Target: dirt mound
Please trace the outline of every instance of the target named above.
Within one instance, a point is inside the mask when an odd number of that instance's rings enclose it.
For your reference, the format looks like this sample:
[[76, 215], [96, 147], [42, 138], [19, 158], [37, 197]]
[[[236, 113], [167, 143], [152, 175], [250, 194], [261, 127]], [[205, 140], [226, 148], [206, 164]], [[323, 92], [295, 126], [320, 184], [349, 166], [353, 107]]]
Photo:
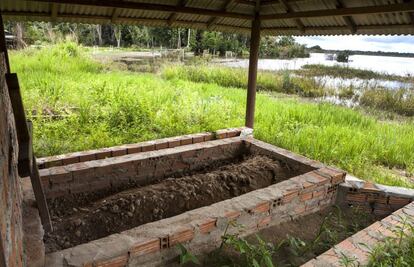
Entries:
[[286, 179], [292, 176], [292, 172], [278, 161], [262, 156], [251, 156], [239, 163], [226, 165], [212, 171], [179, 178], [167, 178], [158, 183], [138, 188], [129, 189], [89, 203], [86, 207], [76, 208], [74, 213], [55, 218], [53, 222], [55, 231], [46, 237], [46, 243], [48, 252], [59, 250], [100, 238], [108, 235], [126, 230], [150, 222], [177, 215], [186, 211], [209, 205], [227, 199], [261, 188]]

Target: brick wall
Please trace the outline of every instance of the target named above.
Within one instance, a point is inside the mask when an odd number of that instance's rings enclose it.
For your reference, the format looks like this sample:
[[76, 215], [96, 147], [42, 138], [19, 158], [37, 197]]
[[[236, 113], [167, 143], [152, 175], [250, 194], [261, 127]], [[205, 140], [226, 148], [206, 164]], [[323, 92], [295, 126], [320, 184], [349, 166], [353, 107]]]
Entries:
[[0, 146], [0, 266], [4, 265], [8, 267], [19, 266], [23, 266], [23, 246], [22, 213], [21, 208], [22, 200], [22, 196], [19, 179], [17, 171], [17, 158], [18, 148], [14, 121], [7, 87], [5, 81], [5, 67], [3, 54], [0, 54]]
[[[397, 237], [396, 234], [401, 229], [409, 229], [409, 225], [414, 225], [414, 203], [411, 203], [402, 208], [380, 221], [376, 222], [363, 230], [346, 239], [321, 255], [301, 266], [304, 267], [331, 266], [344, 266], [343, 261], [345, 257], [353, 260], [352, 266], [366, 266], [369, 262], [370, 252], [378, 245], [383, 244], [385, 239], [391, 237]], [[396, 239], [395, 242], [399, 242]]]
[[[336, 198], [338, 185], [344, 180], [345, 173], [325, 166], [317, 162], [251, 138], [236, 137], [228, 139], [209, 141], [204, 143], [152, 152], [149, 154], [141, 153], [141, 157], [147, 158], [153, 156], [157, 162], [161, 157], [157, 156], [161, 152], [164, 156], [171, 155], [179, 150], [181, 154], [193, 155], [193, 162], [198, 162], [203, 159], [214, 157], [222, 157], [225, 152], [232, 154], [242, 145], [256, 154], [263, 154], [289, 163], [290, 168], [306, 171], [305, 173], [262, 189], [256, 190], [240, 196], [197, 209], [185, 212], [179, 215], [150, 223], [116, 234], [111, 235], [85, 244], [46, 255], [46, 266], [153, 266], [170, 266], [178, 261], [179, 250], [176, 245], [182, 243], [195, 254], [203, 254], [217, 247], [221, 241], [221, 237], [230, 221], [234, 221], [245, 226], [241, 228], [231, 228], [228, 233], [243, 231], [243, 235], [254, 233], [265, 227], [282, 223], [320, 210], [333, 204]], [[198, 151], [203, 153], [194, 153]]]
[[153, 151], [131, 154], [103, 159], [58, 166], [40, 170], [41, 179], [45, 192], [47, 198], [54, 198], [66, 195], [102, 190], [113, 189], [126, 185], [145, 185], [162, 178], [196, 169], [201, 169], [215, 161], [221, 161], [231, 159], [241, 154], [244, 146], [240, 137], [233, 137], [224, 139], [216, 140], [170, 148], [166, 148]]
[[244, 127], [239, 128], [234, 128], [224, 129], [213, 132], [198, 133], [174, 137], [160, 139], [137, 143], [111, 147], [85, 151], [71, 153], [47, 157], [37, 159], [39, 169], [61, 166], [77, 163], [114, 157], [125, 155], [158, 150], [203, 142], [218, 139], [222, 139], [240, 136], [243, 130], [248, 129]]
[[408, 204], [414, 200], [414, 190], [405, 188], [380, 185], [365, 181], [359, 179], [348, 175], [345, 183], [341, 184], [339, 189], [338, 204], [343, 205], [353, 206], [374, 214], [378, 216], [387, 216], [393, 212]]

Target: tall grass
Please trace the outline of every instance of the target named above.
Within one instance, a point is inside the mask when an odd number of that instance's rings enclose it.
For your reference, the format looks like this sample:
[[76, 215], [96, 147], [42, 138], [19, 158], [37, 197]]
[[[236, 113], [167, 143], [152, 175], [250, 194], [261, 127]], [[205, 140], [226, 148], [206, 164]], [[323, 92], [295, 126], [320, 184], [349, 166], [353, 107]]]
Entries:
[[[191, 66], [184, 66], [168, 65], [170, 66], [165, 66], [162, 72], [163, 77], [167, 79], [178, 79], [195, 82], [212, 83], [224, 87], [229, 87], [246, 88], [248, 81], [247, 71], [240, 68], [233, 68], [214, 66], [203, 65]], [[265, 71], [259, 71], [257, 79], [257, 89], [260, 91], [267, 91], [291, 94], [295, 94], [306, 97], [319, 97], [324, 95], [326, 91], [323, 84], [319, 83], [317, 79], [302, 78], [292, 75], [292, 73], [288, 71], [277, 72]]]
[[[29, 117], [34, 121], [34, 142], [36, 156], [43, 156], [140, 141], [163, 137], [244, 125], [245, 90], [233, 88], [224, 88], [211, 81], [191, 82], [179, 75], [188, 75], [178, 72], [167, 79], [153, 74], [138, 74], [129, 72], [111, 71], [89, 59], [79, 48], [79, 53], [67, 53], [66, 45], [36, 51], [15, 52], [11, 54], [12, 69], [19, 74], [25, 106]], [[275, 99], [259, 93], [257, 100], [257, 108], [255, 136], [259, 139], [344, 169], [362, 178], [387, 184], [414, 187], [410, 181], [394, 174], [392, 167], [414, 172], [414, 125], [407, 122], [381, 122], [373, 118], [352, 110], [327, 104], [315, 104], [293, 99]], [[43, 116], [46, 110], [51, 110], [56, 117]]]
[[373, 71], [354, 68], [337, 64], [337, 65], [330, 66], [319, 64], [308, 64], [301, 67], [301, 69], [295, 72], [302, 75], [311, 76], [327, 76], [345, 78], [350, 79], [357, 78], [369, 80], [370, 79], [378, 79], [398, 81], [404, 82], [408, 82], [413, 81], [413, 77], [408, 77], [377, 72]]

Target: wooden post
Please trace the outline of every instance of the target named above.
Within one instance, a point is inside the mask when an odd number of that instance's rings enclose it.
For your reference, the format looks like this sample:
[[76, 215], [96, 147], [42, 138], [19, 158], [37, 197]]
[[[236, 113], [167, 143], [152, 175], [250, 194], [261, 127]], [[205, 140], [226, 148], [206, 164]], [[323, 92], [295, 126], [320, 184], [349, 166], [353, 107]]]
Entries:
[[6, 65], [6, 73], [10, 73], [10, 67], [8, 55], [7, 51], [7, 47], [5, 37], [5, 33], [3, 21], [1, 13], [0, 15], [0, 52], [3, 52], [4, 54]]
[[256, 96], [257, 70], [259, 53], [260, 37], [260, 21], [258, 12], [257, 11], [255, 18], [252, 22], [251, 34], [250, 49], [249, 63], [248, 86], [247, 90], [246, 113], [246, 117], [245, 126], [253, 129], [254, 123], [255, 104]]

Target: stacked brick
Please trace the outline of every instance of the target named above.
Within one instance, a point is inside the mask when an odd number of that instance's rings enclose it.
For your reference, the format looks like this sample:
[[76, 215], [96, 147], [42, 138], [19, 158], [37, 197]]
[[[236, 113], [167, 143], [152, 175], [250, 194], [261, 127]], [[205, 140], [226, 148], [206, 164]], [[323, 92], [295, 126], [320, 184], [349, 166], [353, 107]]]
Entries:
[[352, 266], [364, 266], [368, 264], [370, 259], [370, 252], [378, 245], [382, 244], [386, 238], [393, 237], [403, 229], [408, 230], [410, 226], [408, 225], [414, 226], [414, 203], [411, 203], [395, 212], [384, 219], [373, 224], [361, 231], [348, 238], [321, 255], [301, 266], [304, 267], [317, 267], [322, 266], [326, 267], [335, 266], [343, 266], [345, 259], [352, 262]]
[[61, 166], [82, 162], [85, 162], [130, 154], [136, 154], [136, 153], [152, 151], [168, 148], [172, 148], [180, 146], [198, 143], [211, 140], [229, 138], [239, 136], [245, 128], [241, 127], [242, 128], [234, 128], [224, 129], [213, 132], [199, 133], [168, 138], [161, 139], [138, 143], [99, 149], [66, 154], [41, 158], [37, 159], [39, 169]]
[[138, 185], [143, 185], [148, 184], [156, 180], [176, 174], [186, 170], [198, 169], [208, 165], [212, 162], [217, 161], [229, 160], [240, 154], [240, 150], [243, 146], [241, 137], [233, 137], [199, 143], [168, 148], [147, 152], [138, 153], [115, 157], [48, 168], [40, 170], [41, 179], [45, 192], [47, 198], [54, 198], [72, 194], [83, 193], [100, 190], [113, 189], [129, 184]]
[[342, 196], [340, 201], [350, 206], [357, 207], [365, 211], [381, 217], [386, 216], [406, 205], [414, 201], [414, 190], [395, 187], [389, 187], [375, 184], [353, 178], [346, 181], [348, 182], [341, 185], [341, 194]]
[[[211, 141], [186, 147], [166, 149], [161, 153], [178, 153], [182, 155], [198, 155], [194, 163], [203, 158], [218, 157], [230, 148], [246, 148], [255, 154], [263, 154], [289, 163], [290, 167], [298, 170], [302, 170], [302, 174], [276, 184], [230, 199], [197, 209], [169, 218], [150, 223], [113, 235], [68, 249], [47, 255], [47, 266], [93, 266], [148, 266], [169, 265], [178, 261], [179, 251], [176, 244], [183, 244], [195, 254], [201, 254], [212, 250], [220, 244], [222, 236], [230, 221], [235, 221], [244, 228], [230, 228], [229, 233], [241, 231], [242, 236], [253, 233], [265, 227], [292, 220], [298, 217], [318, 211], [334, 203], [339, 183], [344, 181], [345, 173], [322, 165], [318, 163], [251, 138], [236, 137], [227, 139]], [[194, 151], [203, 151], [200, 155]], [[142, 153], [147, 158], [151, 155]], [[153, 159], [160, 160], [159, 156]]]
[[3, 54], [0, 54], [0, 266], [10, 267], [19, 266], [23, 266], [23, 241], [22, 218], [22, 196], [17, 168], [17, 161], [18, 147], [14, 120], [7, 86], [5, 80], [5, 67]]

